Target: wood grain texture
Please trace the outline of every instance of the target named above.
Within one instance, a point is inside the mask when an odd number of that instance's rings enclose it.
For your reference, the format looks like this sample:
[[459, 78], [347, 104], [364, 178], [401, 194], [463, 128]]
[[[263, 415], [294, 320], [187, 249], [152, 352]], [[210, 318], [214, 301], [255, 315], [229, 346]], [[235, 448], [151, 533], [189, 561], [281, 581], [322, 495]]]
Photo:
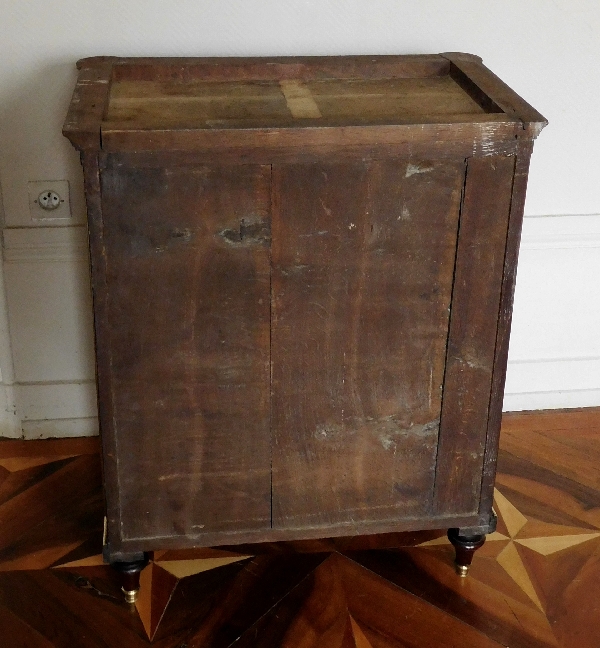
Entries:
[[[169, 149], [160, 151], [160, 156], [153, 150], [127, 151], [127, 158], [132, 165], [147, 168], [157, 168], [158, 163], [177, 166], [186, 165], [275, 164], [320, 162], [324, 160], [346, 162], [351, 158], [367, 161], [374, 160], [394, 160], [407, 158], [445, 160], [464, 160], [470, 157], [501, 156], [516, 155], [519, 149], [519, 142], [515, 137], [518, 126], [513, 129], [513, 137], [492, 141], [495, 133], [494, 128], [485, 129], [481, 137], [477, 134], [476, 139], [445, 137], [449, 128], [430, 130], [426, 123], [422, 129], [434, 137], [439, 135], [439, 139], [429, 139], [425, 136], [404, 140], [392, 137], [369, 143], [347, 141], [322, 144], [305, 141], [300, 146], [300, 138], [293, 138], [287, 145], [275, 146], [268, 145], [226, 146], [220, 149], [216, 145], [216, 135], [212, 145], [205, 148]], [[111, 157], [114, 153], [99, 151], [100, 160]]]
[[[313, 526], [278, 528], [274, 527], [256, 530], [224, 531], [205, 532], [202, 537], [202, 545], [244, 546], [248, 543], [260, 543], [313, 540], [324, 536], [333, 537], [344, 537], [350, 535], [364, 535], [399, 532], [411, 532], [417, 530], [429, 530], [456, 526], [468, 528], [480, 525], [480, 517], [478, 513], [465, 516], [434, 516], [428, 515], [402, 516], [373, 520], [354, 519], [329, 525], [326, 529], [322, 526]], [[198, 547], [200, 543], [195, 536], [178, 536], [171, 534], [167, 536], [153, 536], [120, 541], [120, 547], [122, 551], [130, 553], [138, 551], [151, 551], [161, 548], [172, 550]]]
[[269, 340], [269, 251], [270, 167], [174, 168], [142, 172], [113, 161], [113, 165], [102, 170], [105, 255], [107, 266], [109, 338], [111, 353], [111, 385], [114, 392], [114, 429], [104, 429], [102, 434], [113, 435], [118, 446], [118, 485], [121, 502], [120, 530], [123, 538], [177, 535], [201, 538], [203, 531], [258, 529], [270, 524]]
[[482, 63], [481, 60], [477, 60], [459, 53], [447, 53], [443, 55], [452, 63], [449, 75], [465, 87], [476, 88], [481, 93], [487, 97], [506, 114], [516, 117], [522, 122], [526, 137], [535, 138], [548, 123], [544, 117]]
[[[250, 94], [273, 95], [254, 117], [264, 120], [259, 126], [302, 126], [298, 123], [280, 121], [286, 104], [280, 92], [268, 93], [268, 84], [288, 81], [312, 84], [326, 123], [344, 125], [381, 121], [402, 124], [473, 122], [475, 113], [483, 113], [478, 118], [509, 123], [530, 118], [534, 110], [497, 79], [475, 57], [435, 56], [372, 56], [229, 59], [181, 59], [93, 57], [79, 62], [80, 78], [64, 132], [78, 148], [128, 146], [131, 150], [154, 149], [159, 141], [164, 149], [168, 141], [177, 141], [177, 148], [183, 149], [190, 134], [196, 141], [198, 133], [165, 134], [164, 129], [199, 128], [199, 120], [208, 119], [210, 128], [233, 119], [231, 126], [238, 129], [256, 110], [256, 101], [242, 105], [238, 89], [232, 101], [211, 102], [203, 107], [196, 101], [191, 103], [194, 87], [217, 83], [221, 90], [229, 83], [254, 91]], [[372, 85], [389, 86], [377, 101], [369, 100], [373, 93], [362, 88], [358, 94], [346, 88], [328, 102], [318, 89], [332, 84], [340, 86]], [[391, 99], [394, 85], [411, 85], [410, 92], [403, 92], [382, 112], [387, 97]], [[138, 107], [134, 109], [135, 97], [120, 91], [125, 88], [137, 88]], [[108, 87], [113, 83], [115, 105], [107, 106]], [[421, 98], [408, 112], [401, 105], [411, 98]], [[428, 98], [437, 96], [435, 86], [445, 89], [431, 107]], [[151, 105], [153, 99], [160, 99], [158, 113]], [[197, 143], [209, 144], [211, 139], [201, 136]], [[170, 105], [178, 104], [175, 122]], [[157, 132], [152, 135], [146, 130], [150, 124]], [[403, 132], [405, 141], [416, 134]], [[501, 97], [495, 102], [486, 91]], [[373, 136], [382, 135], [382, 131], [373, 131]], [[143, 95], [145, 108], [138, 102]], [[177, 102], [177, 95], [186, 100]], [[280, 113], [274, 122], [274, 113]]]
[[[185, 80], [200, 79], [223, 80], [268, 80], [291, 79], [309, 80], [335, 78], [393, 78], [432, 77], [447, 74], [450, 67], [446, 58], [439, 55], [360, 55], [356, 56], [261, 57], [165, 58], [140, 57], [120, 58], [109, 57], [114, 66], [114, 76], [116, 80]], [[82, 67], [95, 66], [107, 61], [105, 57], [81, 60], [78, 64]]]
[[[113, 390], [111, 384], [111, 356], [109, 346], [101, 343], [102, 340], [108, 340], [110, 335], [110, 325], [108, 317], [108, 304], [107, 273], [104, 237], [104, 230], [98, 154], [94, 151], [85, 151], [83, 156], [84, 186], [87, 212], [88, 242], [90, 253], [90, 274], [93, 303], [97, 402], [102, 452], [102, 464], [103, 480], [105, 484], [118, 484], [117, 461], [117, 449], [115, 437], [111, 432], [114, 418]], [[120, 497], [118, 489], [107, 487], [104, 492], [107, 522], [114, 535], [119, 535]]]
[[37, 441], [33, 443], [18, 441], [3, 441], [0, 445], [0, 571], [45, 568], [61, 560], [68, 561], [71, 556], [77, 557], [80, 547], [87, 556], [90, 551], [99, 553], [101, 549], [103, 502], [97, 439], [86, 438]]
[[435, 491], [434, 512], [439, 513], [478, 511], [487, 431], [490, 394], [497, 336], [502, 282], [515, 161], [513, 157], [469, 159], [467, 169], [461, 213], [447, 355]]
[[210, 81], [204, 80], [168, 81], [120, 81], [112, 83], [103, 129], [110, 132], [112, 122], [134, 129], [164, 129], [223, 128], [273, 127], [306, 126], [311, 122], [319, 126], [434, 121], [469, 121], [480, 119], [486, 111], [449, 76], [427, 78], [366, 80], [362, 79], [317, 80], [308, 82], [297, 80], [263, 81]]
[[425, 118], [416, 125], [411, 117], [396, 124], [352, 125], [336, 128], [339, 124], [333, 123], [324, 128], [316, 127], [312, 119], [308, 125], [296, 128], [263, 126], [259, 123], [250, 123], [248, 129], [221, 127], [212, 128], [148, 129], [125, 122], [110, 122], [102, 126], [102, 150], [108, 151], [211, 150], [215, 152], [226, 152], [230, 150], [248, 151], [248, 156], [252, 151], [311, 150], [319, 147], [368, 149], [379, 144], [396, 147], [396, 155], [410, 155], [413, 147], [426, 146], [431, 154], [436, 150], [457, 149], [466, 151], [466, 155], [497, 154], [499, 147], [516, 146], [515, 137], [521, 129], [520, 121], [506, 115], [484, 114], [476, 117], [462, 115], [455, 118]]
[[97, 437], [77, 437], [75, 438], [47, 439], [32, 444], [28, 441], [22, 440], [16, 440], [0, 438], [0, 464], [2, 459], [21, 460], [34, 459], [38, 460], [44, 457], [62, 457], [86, 454], [97, 454], [100, 448], [100, 439]]
[[104, 61], [80, 70], [70, 105], [63, 127], [63, 134], [77, 147], [81, 150], [99, 148], [100, 138], [101, 123], [107, 109], [110, 92], [110, 84], [112, 73], [112, 63]]
[[500, 303], [500, 308], [492, 380], [485, 455], [484, 459], [480, 503], [480, 514], [487, 515], [493, 499], [494, 481], [502, 415], [502, 404], [505, 386], [513, 303], [516, 280], [518, 258], [522, 227], [528, 174], [533, 142], [529, 140], [520, 140], [515, 165], [506, 244]]
[[273, 526], [280, 529], [422, 515], [429, 510], [435, 467], [445, 353], [461, 190], [465, 166], [413, 160], [390, 163], [358, 163], [285, 166], [273, 169], [273, 293], [272, 336], [273, 382], [272, 421], [274, 436], [273, 467]]
[[[590, 469], [600, 457], [600, 409], [518, 413], [504, 415], [495, 506], [499, 517], [498, 530], [476, 554], [467, 580], [457, 578], [452, 565], [453, 553], [443, 530], [289, 543], [274, 543], [232, 548], [157, 551], [145, 580], [139, 606], [131, 609], [123, 600], [112, 568], [99, 562], [102, 514], [98, 456], [92, 451], [91, 440], [27, 441], [5, 441], [0, 444], [11, 475], [30, 472], [33, 459], [38, 471], [47, 459], [48, 473], [38, 472], [16, 496], [21, 504], [9, 511], [0, 506], [0, 537], [7, 521], [26, 530], [15, 542], [13, 555], [22, 556], [18, 565], [0, 551], [0, 648], [125, 648], [155, 645], [161, 648], [302, 648], [429, 647], [596, 648], [600, 629], [600, 614], [595, 603], [600, 573], [600, 490], [591, 484]], [[90, 525], [80, 516], [85, 496], [72, 501], [69, 490], [89, 493], [96, 505], [86, 505]], [[72, 472], [49, 470], [64, 455], [70, 456]], [[53, 554], [73, 540], [79, 548], [51, 563]], [[41, 501], [37, 522], [30, 516], [28, 501]], [[55, 533], [48, 533], [48, 519], [56, 516]], [[45, 481], [58, 474], [64, 485]]]

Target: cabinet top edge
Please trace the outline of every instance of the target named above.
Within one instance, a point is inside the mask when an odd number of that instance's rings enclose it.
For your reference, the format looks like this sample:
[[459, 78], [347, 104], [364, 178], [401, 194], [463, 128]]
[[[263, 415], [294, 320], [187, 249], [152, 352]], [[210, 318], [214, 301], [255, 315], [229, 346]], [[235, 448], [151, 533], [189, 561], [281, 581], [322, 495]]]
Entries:
[[534, 139], [547, 123], [544, 117], [482, 64], [480, 57], [462, 52], [430, 55], [380, 55], [284, 57], [90, 57], [77, 61], [79, 75], [62, 133], [80, 150], [103, 150], [103, 133], [130, 131], [215, 131], [232, 133], [255, 128], [301, 130], [306, 127], [419, 126], [426, 124], [462, 124], [489, 121], [521, 124], [519, 137]]
[[[390, 62], [397, 61], [418, 63], [418, 62], [443, 64], [446, 57], [442, 54], [375, 54], [371, 55], [361, 54], [359, 55], [317, 55], [295, 56], [251, 56], [239, 57], [225, 56], [199, 56], [175, 57], [167, 56], [163, 57], [143, 56], [122, 57], [116, 56], [95, 56], [82, 58], [76, 61], [77, 69], [81, 69], [100, 66], [107, 64], [114, 65], [178, 65], [187, 66], [205, 63], [219, 65], [232, 63], [245, 64], [259, 63], [268, 64], [293, 64], [304, 63], [317, 65], [332, 62], [347, 63], [352, 61], [363, 62]], [[481, 62], [481, 57], [466, 53], [456, 53], [457, 55], [469, 60]]]

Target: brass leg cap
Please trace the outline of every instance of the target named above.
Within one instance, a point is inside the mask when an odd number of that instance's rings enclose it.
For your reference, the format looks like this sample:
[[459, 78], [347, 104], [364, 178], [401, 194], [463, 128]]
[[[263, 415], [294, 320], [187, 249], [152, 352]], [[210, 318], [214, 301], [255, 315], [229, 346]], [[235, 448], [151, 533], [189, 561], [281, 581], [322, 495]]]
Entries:
[[138, 589], [134, 590], [125, 590], [123, 587], [122, 590], [124, 593], [126, 602], [129, 604], [135, 604], [137, 600], [139, 591]]
[[468, 574], [469, 570], [469, 566], [463, 565], [458, 565], [457, 563], [456, 568], [457, 572], [460, 577], [466, 577]]

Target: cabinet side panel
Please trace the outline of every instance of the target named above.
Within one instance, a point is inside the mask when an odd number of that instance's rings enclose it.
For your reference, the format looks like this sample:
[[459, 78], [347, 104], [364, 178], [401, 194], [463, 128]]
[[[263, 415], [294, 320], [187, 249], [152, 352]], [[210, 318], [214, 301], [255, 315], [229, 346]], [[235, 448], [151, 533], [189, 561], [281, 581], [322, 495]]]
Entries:
[[108, 294], [106, 282], [106, 263], [100, 179], [97, 151], [86, 151], [82, 156], [84, 175], [90, 256], [90, 274], [93, 300], [94, 320], [94, 330], [96, 346], [96, 372], [98, 411], [102, 449], [102, 466], [108, 535], [111, 545], [119, 546], [120, 540], [120, 506], [118, 486], [118, 471], [116, 445], [113, 423], [113, 392], [111, 388], [111, 355], [109, 345], [101, 343], [109, 337], [108, 310]]
[[107, 268], [109, 336], [98, 343], [109, 345], [112, 353], [112, 382], [122, 537], [127, 539], [176, 536], [199, 537], [208, 532], [261, 529], [270, 527], [269, 335], [270, 257], [269, 247], [270, 167], [251, 166], [205, 167], [174, 166], [137, 170], [115, 155], [102, 172], [104, 234]]
[[478, 512], [486, 437], [504, 261], [515, 161], [512, 157], [471, 158], [468, 163], [463, 203], [461, 212], [444, 389], [434, 503], [434, 514], [465, 514]]
[[272, 323], [273, 527], [279, 529], [322, 527], [342, 523], [390, 520], [423, 515], [431, 506], [436, 457], [447, 334], [460, 198], [464, 177], [464, 161], [391, 160], [367, 162], [299, 164], [273, 168]]
[[500, 307], [500, 314], [497, 337], [489, 415], [480, 504], [480, 513], [483, 517], [488, 516], [492, 507], [502, 410], [508, 353], [519, 248], [522, 227], [529, 166], [534, 141], [525, 139], [520, 142], [516, 162], [511, 204]]

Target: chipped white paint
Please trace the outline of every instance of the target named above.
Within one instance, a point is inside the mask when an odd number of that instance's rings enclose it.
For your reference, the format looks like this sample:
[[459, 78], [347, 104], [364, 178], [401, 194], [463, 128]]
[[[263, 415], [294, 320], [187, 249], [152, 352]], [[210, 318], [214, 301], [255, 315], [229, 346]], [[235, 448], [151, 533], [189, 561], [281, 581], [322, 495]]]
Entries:
[[429, 439], [433, 442], [437, 437], [439, 426], [439, 418], [424, 424], [412, 424], [407, 427], [399, 423], [393, 415], [380, 418], [364, 417], [352, 417], [341, 423], [327, 423], [317, 425], [313, 433], [315, 440], [335, 446], [339, 444], [344, 444], [348, 437], [358, 435], [362, 438], [371, 438], [378, 443], [387, 451], [391, 451], [395, 454], [401, 440], [413, 437]]
[[407, 206], [403, 204], [402, 209], [400, 214], [397, 218], [398, 221], [410, 221], [411, 219], [411, 215], [409, 210]]
[[327, 216], [331, 216], [332, 214], [332, 210], [326, 206], [322, 198], [319, 198], [319, 201], [324, 211], [327, 215]]
[[430, 369], [429, 383], [428, 390], [428, 405], [430, 412], [431, 410], [432, 405], [433, 383], [433, 366], [431, 366]]
[[483, 154], [486, 155], [491, 154], [493, 151], [495, 143], [492, 137], [492, 133], [488, 130], [484, 129], [482, 136], [481, 149]]
[[311, 238], [317, 236], [323, 236], [329, 234], [328, 230], [322, 230], [320, 231], [307, 233], [305, 234], [300, 234], [299, 233], [298, 238]]
[[428, 173], [432, 171], [434, 167], [432, 166], [424, 166], [416, 165], [409, 163], [406, 170], [405, 177], [406, 179], [414, 175]]
[[498, 133], [504, 129], [505, 124], [492, 122], [488, 123], [480, 124], [481, 134], [481, 138], [474, 138], [473, 143], [472, 152], [474, 156], [489, 156], [498, 154], [498, 140], [503, 138]]
[[382, 447], [387, 451], [393, 449], [394, 455], [397, 449], [397, 445], [391, 436], [387, 435], [381, 435], [380, 440]]
[[478, 357], [471, 354], [472, 353], [467, 353], [463, 358], [457, 358], [461, 363], [466, 364], [469, 368], [482, 371], [490, 372], [491, 368], [488, 364], [484, 362]]
[[186, 476], [181, 473], [174, 473], [172, 474], [166, 475], [162, 475], [158, 477], [158, 481], [160, 482], [176, 480]]

